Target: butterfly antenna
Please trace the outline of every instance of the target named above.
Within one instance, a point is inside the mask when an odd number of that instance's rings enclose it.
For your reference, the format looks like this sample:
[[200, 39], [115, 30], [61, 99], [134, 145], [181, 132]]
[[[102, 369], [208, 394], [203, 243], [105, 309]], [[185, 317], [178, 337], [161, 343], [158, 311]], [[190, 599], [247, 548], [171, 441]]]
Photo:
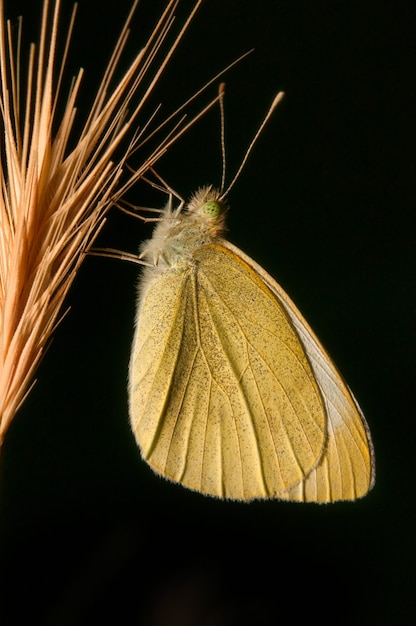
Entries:
[[241, 172], [244, 167], [253, 148], [257, 140], [274, 111], [285, 95], [284, 92], [279, 92], [275, 97], [271, 105], [260, 126], [248, 147], [245, 154], [240, 166], [237, 171], [234, 177], [226, 190], [222, 191], [223, 187], [221, 187], [221, 198], [219, 199], [224, 199], [228, 194], [238, 179]]
[[220, 116], [220, 137], [221, 145], [222, 167], [222, 173], [220, 190], [221, 196], [223, 193], [225, 183], [226, 167], [226, 161], [225, 138], [225, 124], [224, 101], [225, 87], [225, 83], [221, 83], [219, 87], [219, 94]]

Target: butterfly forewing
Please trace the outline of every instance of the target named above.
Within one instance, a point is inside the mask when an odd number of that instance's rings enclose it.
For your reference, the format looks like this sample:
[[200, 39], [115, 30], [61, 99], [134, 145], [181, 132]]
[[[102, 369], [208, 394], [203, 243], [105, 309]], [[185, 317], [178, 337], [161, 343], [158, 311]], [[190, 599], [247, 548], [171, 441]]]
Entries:
[[247, 263], [272, 291], [280, 305], [286, 312], [306, 353], [322, 395], [328, 417], [327, 428], [328, 437], [324, 453], [316, 467], [305, 477], [305, 481], [280, 494], [280, 498], [292, 500], [324, 502], [353, 499], [364, 496], [374, 483], [374, 454], [368, 426], [359, 405], [329, 356], [298, 309], [277, 282], [249, 257], [229, 242], [224, 242], [224, 246]]

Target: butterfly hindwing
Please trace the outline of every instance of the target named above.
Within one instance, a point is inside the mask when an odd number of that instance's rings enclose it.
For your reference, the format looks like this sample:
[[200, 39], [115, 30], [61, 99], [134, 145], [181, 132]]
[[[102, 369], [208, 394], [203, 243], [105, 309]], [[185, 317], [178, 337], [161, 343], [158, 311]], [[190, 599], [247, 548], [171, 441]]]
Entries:
[[155, 277], [143, 294], [139, 312], [130, 373], [130, 400], [133, 428], [144, 457], [156, 471], [191, 488], [216, 496], [237, 499], [283, 497], [300, 486], [319, 463], [326, 447], [326, 407], [310, 363], [289, 316], [270, 288], [245, 260], [236, 248], [220, 244], [203, 245], [194, 252], [192, 260], [182, 272], [166, 271]]

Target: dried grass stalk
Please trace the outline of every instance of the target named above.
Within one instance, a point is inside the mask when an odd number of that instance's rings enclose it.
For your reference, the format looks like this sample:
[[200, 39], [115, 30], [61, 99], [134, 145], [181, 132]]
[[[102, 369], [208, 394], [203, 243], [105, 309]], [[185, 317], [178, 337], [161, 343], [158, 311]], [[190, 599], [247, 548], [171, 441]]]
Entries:
[[[0, 201], [0, 446], [11, 422], [33, 384], [34, 374], [50, 337], [61, 315], [64, 299], [88, 248], [102, 226], [105, 213], [127, 185], [121, 185], [120, 178], [125, 159], [135, 147], [134, 141], [121, 157], [114, 158], [115, 152], [130, 131], [147, 98], [202, 0], [198, 1], [179, 33], [160, 62], [154, 60], [171, 27], [176, 1], [169, 2], [149, 41], [133, 61], [121, 80], [112, 88], [114, 76], [128, 33], [129, 22], [137, 4], [136, 0], [115, 49], [92, 107], [75, 147], [71, 149], [69, 144], [75, 116], [75, 104], [82, 77], [82, 69], [75, 78], [61, 119], [57, 119], [57, 106], [63, 71], [55, 85], [53, 78], [56, 67], [64, 66], [75, 15], [75, 9], [67, 32], [64, 58], [56, 59], [60, 0], [44, 0], [39, 44], [30, 48], [28, 76], [23, 82], [20, 73], [21, 24], [14, 42], [10, 23], [5, 21], [3, 0], [0, 0], [0, 111], [3, 142], [1, 146], [0, 173], [1, 194]], [[171, 136], [166, 136], [130, 180], [140, 178], [174, 140]], [[128, 113], [127, 108], [140, 88], [140, 102]]]

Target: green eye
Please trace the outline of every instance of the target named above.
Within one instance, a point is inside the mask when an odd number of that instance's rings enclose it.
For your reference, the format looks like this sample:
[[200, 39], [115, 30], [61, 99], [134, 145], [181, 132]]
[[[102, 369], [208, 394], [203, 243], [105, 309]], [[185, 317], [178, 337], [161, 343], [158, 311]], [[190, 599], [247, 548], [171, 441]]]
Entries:
[[221, 212], [222, 208], [220, 203], [215, 201], [208, 201], [203, 204], [202, 209], [202, 213], [206, 216], [212, 218], [217, 217]]

